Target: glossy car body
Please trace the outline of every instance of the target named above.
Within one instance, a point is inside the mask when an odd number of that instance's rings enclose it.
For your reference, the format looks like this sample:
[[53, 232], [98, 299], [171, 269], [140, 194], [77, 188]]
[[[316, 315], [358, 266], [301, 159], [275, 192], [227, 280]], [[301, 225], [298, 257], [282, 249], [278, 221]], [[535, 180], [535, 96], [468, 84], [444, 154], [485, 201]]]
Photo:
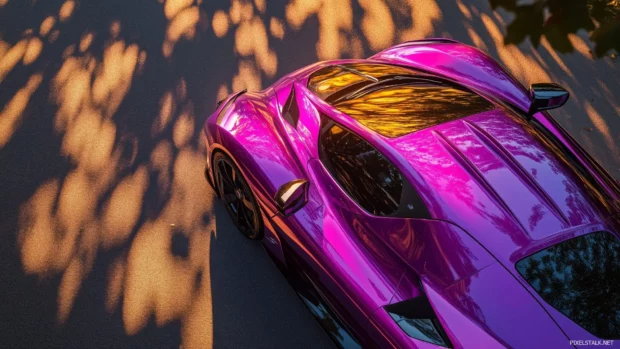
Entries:
[[[260, 206], [264, 227], [264, 247], [285, 273], [301, 275], [313, 287], [329, 313], [343, 328], [330, 334], [343, 346], [355, 346], [353, 339], [363, 347], [436, 348], [441, 346], [408, 335], [386, 309], [413, 299], [427, 298], [450, 347], [462, 348], [557, 348], [572, 347], [568, 340], [601, 340], [544, 300], [517, 269], [517, 262], [542, 250], [574, 238], [597, 232], [611, 233], [616, 241], [620, 232], [620, 193], [618, 184], [544, 111], [527, 116], [532, 101], [528, 91], [491, 58], [474, 48], [450, 40], [432, 39], [401, 44], [363, 60], [343, 60], [317, 63], [287, 75], [262, 92], [233, 94], [221, 103], [203, 127], [207, 140], [207, 179], [214, 183], [213, 155], [220, 151], [231, 157], [247, 181]], [[486, 99], [494, 108], [394, 137], [384, 136], [333, 106], [308, 87], [312, 74], [326, 67], [350, 64], [373, 64], [400, 67], [459, 87]], [[387, 217], [369, 213], [348, 195], [321, 159], [321, 127], [326, 117], [370, 144], [401, 172], [404, 181], [409, 182], [427, 209], [421, 217]], [[304, 205], [291, 215], [280, 214], [274, 198], [280, 186], [300, 178], [309, 182]], [[287, 121], [284, 108], [290, 97], [295, 99], [298, 112], [296, 125]], [[609, 292], [609, 299], [618, 299], [617, 284]]]

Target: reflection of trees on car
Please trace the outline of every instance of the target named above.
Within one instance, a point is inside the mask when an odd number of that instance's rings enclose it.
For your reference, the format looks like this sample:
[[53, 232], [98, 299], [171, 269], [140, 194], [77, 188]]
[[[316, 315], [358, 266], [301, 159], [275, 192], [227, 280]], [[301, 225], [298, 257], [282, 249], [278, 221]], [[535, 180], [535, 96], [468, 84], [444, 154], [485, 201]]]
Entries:
[[566, 241], [539, 252], [518, 262], [517, 269], [545, 301], [593, 334], [600, 338], [610, 339], [617, 338], [620, 333], [620, 264], [619, 260], [620, 248], [620, 240], [608, 233], [601, 232], [586, 235]]
[[599, 57], [604, 55], [611, 50], [620, 51], [620, 0], [539, 0], [524, 2], [513, 0], [489, 0], [493, 9], [501, 8], [514, 13], [515, 18], [507, 27], [505, 39], [505, 44], [518, 44], [528, 38], [537, 47], [543, 35], [554, 49], [560, 52], [571, 52], [574, 48], [568, 36], [582, 29], [589, 31], [591, 40], [595, 43], [594, 54]]

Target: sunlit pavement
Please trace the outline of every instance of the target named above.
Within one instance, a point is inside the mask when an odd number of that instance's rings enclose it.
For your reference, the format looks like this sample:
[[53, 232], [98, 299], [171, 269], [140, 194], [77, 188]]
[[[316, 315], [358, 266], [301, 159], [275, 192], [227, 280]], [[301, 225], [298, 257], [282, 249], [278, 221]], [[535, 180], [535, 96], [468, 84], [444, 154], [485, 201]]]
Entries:
[[259, 90], [286, 73], [318, 60], [342, 57], [364, 57], [399, 41], [444, 35], [477, 46], [501, 61], [523, 83], [555, 81], [571, 91], [571, 102], [553, 114], [616, 178], [620, 178], [619, 62], [609, 57], [593, 60], [585, 32], [570, 38], [577, 50], [570, 54], [556, 54], [544, 40], [537, 51], [527, 42], [518, 46], [503, 46], [503, 34], [510, 15], [490, 11], [488, 1], [371, 0], [217, 1], [171, 0], [41, 1], [0, 0], [0, 283], [0, 347], [113, 347], [318, 348], [332, 345], [269, 260], [258, 243], [241, 238], [202, 177], [204, 150], [199, 128], [217, 100], [239, 89]]

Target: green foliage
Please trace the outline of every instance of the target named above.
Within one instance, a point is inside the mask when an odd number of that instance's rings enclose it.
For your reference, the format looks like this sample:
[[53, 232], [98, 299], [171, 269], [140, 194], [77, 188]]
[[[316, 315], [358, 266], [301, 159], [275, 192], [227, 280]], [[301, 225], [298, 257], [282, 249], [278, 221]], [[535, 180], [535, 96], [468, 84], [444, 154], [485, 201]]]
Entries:
[[584, 29], [590, 33], [590, 37], [595, 45], [594, 52], [599, 58], [612, 50], [620, 51], [620, 0], [536, 0], [524, 4], [520, 1], [514, 0], [489, 0], [493, 9], [500, 7], [515, 14], [515, 19], [508, 25], [505, 40], [505, 44], [517, 44], [529, 37], [534, 46], [538, 46], [543, 35], [544, 35], [554, 49], [560, 52], [570, 52], [574, 49], [567, 35]]

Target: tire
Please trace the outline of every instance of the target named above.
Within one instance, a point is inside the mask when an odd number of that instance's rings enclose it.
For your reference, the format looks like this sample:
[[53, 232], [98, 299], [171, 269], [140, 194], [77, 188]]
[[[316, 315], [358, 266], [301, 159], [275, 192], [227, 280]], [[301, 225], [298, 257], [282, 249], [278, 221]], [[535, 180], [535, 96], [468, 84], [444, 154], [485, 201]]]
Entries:
[[231, 219], [240, 232], [246, 237], [253, 240], [257, 240], [263, 238], [263, 223], [260, 209], [255, 196], [243, 175], [230, 157], [220, 151], [214, 154], [213, 163], [213, 167], [216, 191], [217, 190], [225, 205]]

